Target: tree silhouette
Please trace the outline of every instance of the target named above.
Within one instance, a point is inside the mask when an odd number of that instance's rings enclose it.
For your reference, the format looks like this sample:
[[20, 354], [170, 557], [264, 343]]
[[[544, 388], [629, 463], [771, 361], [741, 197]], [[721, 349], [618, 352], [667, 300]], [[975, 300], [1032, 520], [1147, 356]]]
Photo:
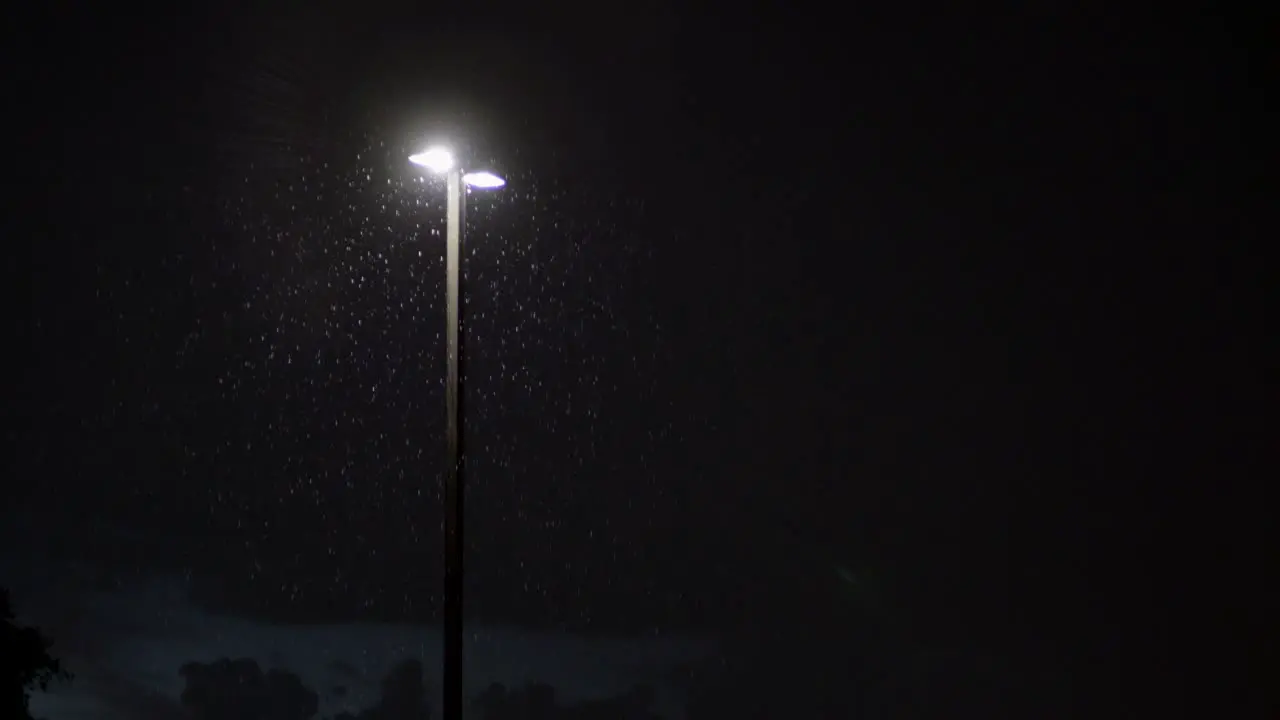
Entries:
[[0, 617], [3, 621], [3, 628], [0, 632], [0, 672], [3, 676], [3, 715], [21, 720], [30, 720], [29, 702], [32, 690], [36, 688], [46, 692], [50, 683], [57, 679], [70, 680], [72, 675], [62, 667], [60, 660], [49, 654], [53, 642], [35, 627], [18, 626], [12, 607], [9, 592], [6, 588], [0, 588]]
[[[210, 663], [190, 662], [179, 670], [187, 683], [180, 699], [193, 720], [308, 720], [318, 713], [318, 696], [292, 672], [274, 669], [264, 673], [254, 659], [223, 659]], [[534, 683], [513, 692], [495, 682], [471, 701], [477, 716], [486, 720], [661, 720], [652, 710], [656, 694], [652, 686], [640, 685], [618, 696], [567, 705], [558, 705], [556, 688], [544, 683]], [[331, 720], [430, 720], [431, 712], [427, 700], [422, 663], [415, 659], [406, 659], [394, 666], [382, 680], [381, 696], [375, 704], [356, 713], [338, 712]]]
[[212, 663], [187, 663], [179, 670], [187, 684], [181, 696], [182, 703], [196, 720], [309, 720], [318, 711], [318, 695], [304, 685], [298, 675], [288, 671], [273, 669], [264, 674], [256, 661], [247, 658], [233, 660], [225, 658]]
[[651, 709], [655, 695], [652, 686], [641, 685], [619, 696], [566, 706], [557, 705], [555, 688], [546, 684], [534, 683], [521, 690], [509, 691], [501, 683], [495, 683], [473, 699], [472, 704], [483, 720], [659, 720]]
[[382, 683], [382, 696], [378, 704], [361, 713], [361, 718], [368, 720], [430, 720], [430, 711], [426, 702], [422, 663], [415, 659], [407, 659], [392, 668]]
[[343, 712], [335, 716], [333, 720], [430, 720], [430, 708], [427, 703], [422, 663], [415, 659], [407, 659], [393, 667], [382, 682], [382, 693], [378, 704], [360, 711], [359, 715]]

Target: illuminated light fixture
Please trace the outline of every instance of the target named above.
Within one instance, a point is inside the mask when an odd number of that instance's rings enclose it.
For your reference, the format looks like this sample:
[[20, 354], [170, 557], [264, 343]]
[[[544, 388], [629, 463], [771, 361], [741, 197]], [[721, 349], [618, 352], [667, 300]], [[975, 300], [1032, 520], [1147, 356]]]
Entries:
[[455, 161], [452, 152], [443, 147], [431, 147], [424, 151], [410, 156], [409, 160], [413, 163], [427, 168], [436, 173], [443, 173], [453, 169]]
[[462, 178], [464, 183], [471, 187], [482, 189], [494, 189], [499, 188], [505, 185], [504, 179], [490, 172], [484, 171], [479, 172], [473, 172], [464, 174]]
[[[410, 156], [409, 161], [415, 164], [424, 167], [437, 174], [443, 174], [458, 169], [454, 155], [448, 148], [441, 146], [432, 146], [424, 151]], [[467, 186], [479, 189], [495, 189], [505, 186], [505, 180], [491, 172], [483, 171], [461, 173], [461, 180]]]

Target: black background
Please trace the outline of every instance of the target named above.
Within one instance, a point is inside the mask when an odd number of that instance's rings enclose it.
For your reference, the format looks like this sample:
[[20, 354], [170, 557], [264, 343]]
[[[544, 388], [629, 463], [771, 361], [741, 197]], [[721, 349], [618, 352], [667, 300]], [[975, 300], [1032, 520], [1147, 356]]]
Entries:
[[[432, 614], [400, 600], [435, 583], [434, 541], [414, 539], [435, 506], [429, 498], [325, 486], [329, 511], [278, 506], [283, 487], [270, 470], [290, 458], [321, 474], [353, 461], [369, 472], [431, 477], [436, 462], [411, 453], [382, 462], [368, 426], [306, 445], [240, 451], [315, 373], [298, 367], [270, 382], [248, 372], [236, 397], [211, 379], [256, 350], [245, 299], [285, 302], [254, 284], [282, 271], [247, 239], [265, 214], [300, 227], [346, 211], [323, 202], [305, 211], [283, 205], [275, 182], [330, 157], [334, 177], [374, 164], [394, 177], [398, 150], [424, 128], [466, 133], [474, 157], [492, 162], [512, 181], [492, 221], [514, 235], [538, 226], [553, 247], [603, 237], [563, 276], [580, 284], [571, 309], [607, 296], [610, 320], [593, 319], [570, 341], [544, 326], [536, 342], [563, 350], [521, 361], [553, 383], [586, 366], [622, 388], [601, 400], [610, 430], [576, 416], [552, 437], [533, 430], [564, 398], [480, 400], [471, 448], [505, 447], [519, 470], [477, 456], [471, 567], [477, 616], [580, 629], [709, 628], [756, 631], [764, 623], [824, 625], [818, 580], [833, 562], [875, 569], [915, 633], [1053, 667], [1077, 679], [1079, 695], [1124, 715], [1211, 695], [1219, 711], [1248, 704], [1261, 690], [1235, 660], [1260, 660], [1266, 563], [1260, 469], [1269, 383], [1262, 371], [1264, 268], [1253, 214], [1264, 188], [1251, 132], [1262, 108], [1258, 64], [1240, 24], [1220, 15], [1130, 16], [1046, 6], [1019, 12], [893, 13], [645, 5], [463, 6], [379, 3], [141, 10], [47, 6], [11, 30], [9, 280], [13, 295], [7, 424], [14, 508], [49, 515], [69, 553], [106, 567], [186, 567], [224, 578], [204, 601], [245, 613], [311, 619]], [[438, 431], [430, 395], [383, 412], [344, 394], [368, 388], [381, 351], [431, 358], [429, 325], [379, 315], [376, 296], [334, 299], [393, 324], [333, 353], [372, 353], [297, 416], [377, 416], [378, 430], [423, 439]], [[602, 445], [589, 477], [550, 481], [590, 434]], [[478, 297], [473, 332], [501, 335], [518, 314]], [[508, 293], [549, 303], [546, 287], [515, 270]], [[191, 536], [189, 542], [127, 544], [119, 527], [147, 537]], [[327, 575], [334, 562], [365, 574], [340, 587]], [[202, 345], [175, 361], [198, 317]], [[310, 587], [303, 600], [278, 590], [280, 579]], [[582, 539], [607, 521], [612, 545]], [[244, 527], [265, 517], [278, 526], [270, 537]], [[476, 378], [501, 354], [479, 349]], [[315, 549], [344, 537], [340, 561]], [[637, 442], [664, 427], [669, 440]]]

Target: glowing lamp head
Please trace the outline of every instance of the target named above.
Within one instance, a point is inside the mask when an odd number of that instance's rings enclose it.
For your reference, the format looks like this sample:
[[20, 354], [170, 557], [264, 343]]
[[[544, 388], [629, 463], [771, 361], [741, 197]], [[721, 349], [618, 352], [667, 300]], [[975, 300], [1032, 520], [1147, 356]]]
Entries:
[[468, 186], [479, 189], [494, 189], [499, 188], [505, 185], [504, 179], [490, 172], [483, 172], [477, 172], [467, 173], [463, 176], [463, 180]]
[[435, 173], [444, 173], [453, 168], [455, 161], [453, 155], [447, 148], [439, 147], [432, 147], [423, 152], [411, 155], [409, 159], [412, 163], [425, 167]]

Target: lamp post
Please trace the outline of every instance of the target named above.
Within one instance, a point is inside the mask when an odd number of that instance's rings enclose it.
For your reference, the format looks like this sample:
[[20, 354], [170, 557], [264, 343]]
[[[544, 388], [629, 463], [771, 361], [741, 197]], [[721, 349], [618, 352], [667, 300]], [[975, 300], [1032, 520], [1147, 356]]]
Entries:
[[411, 162], [446, 176], [447, 192], [446, 249], [446, 422], [444, 584], [444, 629], [443, 716], [445, 720], [461, 720], [463, 711], [462, 672], [463, 528], [464, 460], [463, 336], [464, 296], [461, 290], [461, 268], [464, 228], [466, 187], [496, 189], [506, 184], [502, 178], [487, 172], [464, 173], [447, 148], [433, 147], [409, 157]]

